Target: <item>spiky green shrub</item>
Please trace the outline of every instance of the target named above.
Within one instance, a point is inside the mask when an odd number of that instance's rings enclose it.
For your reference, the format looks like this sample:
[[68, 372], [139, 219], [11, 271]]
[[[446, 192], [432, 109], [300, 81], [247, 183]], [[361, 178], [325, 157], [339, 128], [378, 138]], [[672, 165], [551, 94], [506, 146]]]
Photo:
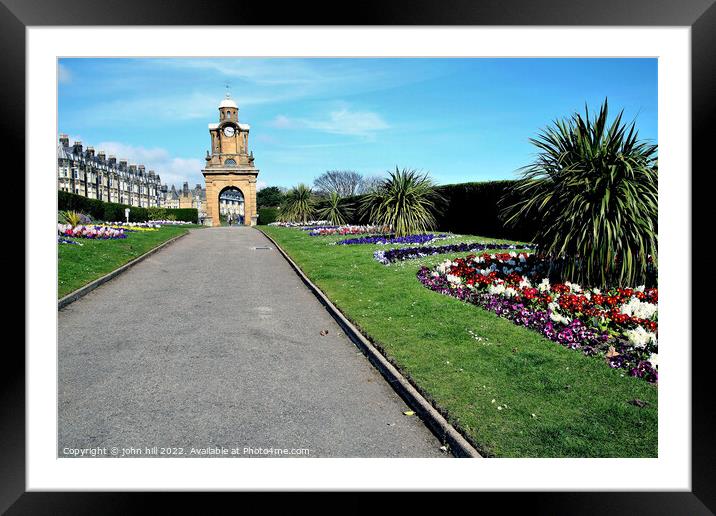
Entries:
[[583, 118], [578, 112], [570, 118], [555, 122], [530, 141], [539, 149], [535, 161], [522, 169], [523, 178], [513, 187], [519, 202], [505, 206], [506, 222], [513, 223], [533, 218], [538, 220], [539, 226], [534, 240], [545, 254], [552, 258], [553, 270], [564, 279], [597, 286], [644, 284], [650, 277], [649, 269], [657, 266], [658, 167], [657, 162], [657, 145], [639, 139], [634, 123], [622, 123], [623, 110], [608, 124], [608, 104], [605, 100], [597, 116], [592, 118], [587, 107]]
[[326, 220], [335, 225], [342, 225], [347, 223], [352, 213], [352, 209], [343, 197], [340, 196], [338, 192], [333, 191], [329, 193], [325, 201], [325, 205], [322, 209], [318, 210], [318, 217], [322, 220]]
[[312, 189], [304, 184], [300, 184], [291, 189], [288, 193], [279, 211], [279, 220], [289, 222], [307, 222], [315, 217], [315, 202]]
[[73, 227], [91, 222], [91, 219], [82, 213], [77, 211], [70, 210], [60, 211], [60, 219], [63, 223], [72, 225]]
[[402, 236], [427, 231], [434, 228], [436, 224], [435, 214], [439, 211], [444, 200], [436, 190], [434, 185], [428, 174], [409, 169], [398, 170], [397, 166], [395, 172], [388, 172], [388, 177], [382, 180], [374, 190], [368, 193], [363, 197], [360, 211], [367, 216], [371, 224], [389, 226], [397, 236]]

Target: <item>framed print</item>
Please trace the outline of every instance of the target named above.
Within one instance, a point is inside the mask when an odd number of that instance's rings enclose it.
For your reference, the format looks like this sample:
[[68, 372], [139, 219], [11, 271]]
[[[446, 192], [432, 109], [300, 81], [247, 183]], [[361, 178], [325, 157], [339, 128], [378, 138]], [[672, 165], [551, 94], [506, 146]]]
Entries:
[[349, 19], [313, 5], [278, 9], [240, 2], [228, 8], [196, 2], [113, 4], [2, 1], [5, 140], [25, 168], [26, 348], [6, 360], [2, 506], [11, 514], [96, 510], [124, 512], [144, 502], [138, 491], [464, 491], [499, 499], [519, 491], [519, 501], [547, 513], [710, 513], [715, 507], [708, 339], [693, 339], [693, 308], [706, 305], [692, 293], [692, 278], [709, 283], [692, 251], [692, 171], [705, 167], [707, 133], [714, 111], [716, 8], [711, 0], [579, 6], [563, 1], [362, 4]]

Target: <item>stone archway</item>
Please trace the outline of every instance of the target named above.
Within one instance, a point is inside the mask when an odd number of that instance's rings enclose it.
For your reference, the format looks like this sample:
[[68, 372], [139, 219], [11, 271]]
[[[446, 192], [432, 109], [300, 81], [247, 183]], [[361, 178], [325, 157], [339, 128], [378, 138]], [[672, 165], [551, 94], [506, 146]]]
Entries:
[[236, 224], [244, 225], [246, 224], [245, 213], [245, 198], [242, 191], [238, 188], [234, 186], [227, 186], [219, 192], [219, 211], [220, 217], [225, 218], [231, 215], [232, 220], [236, 221]]
[[205, 170], [204, 173], [206, 185], [206, 208], [207, 216], [210, 221], [211, 226], [220, 226], [221, 205], [220, 198], [223, 193], [227, 191], [239, 191], [243, 197], [244, 219], [244, 225], [255, 225], [257, 221], [256, 212], [256, 174], [243, 174], [225, 170], [211, 171]]

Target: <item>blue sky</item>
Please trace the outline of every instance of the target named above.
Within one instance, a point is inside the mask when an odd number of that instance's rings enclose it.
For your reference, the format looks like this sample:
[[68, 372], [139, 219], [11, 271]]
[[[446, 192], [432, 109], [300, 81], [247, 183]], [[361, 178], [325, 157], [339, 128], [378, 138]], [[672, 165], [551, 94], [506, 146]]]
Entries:
[[208, 123], [218, 121], [218, 105], [224, 95], [227, 80], [239, 108], [239, 121], [252, 125], [249, 142], [260, 171], [260, 185], [288, 186], [312, 180], [327, 169], [352, 169], [367, 175], [381, 175], [396, 166], [425, 170], [439, 184], [514, 178], [516, 169], [529, 163], [535, 152], [528, 139], [552, 121], [584, 109], [585, 102], [595, 109], [607, 96], [613, 113], [622, 108], [628, 121], [635, 117], [641, 138], [657, 141], [657, 59], [279, 59], [253, 58], [231, 59], [186, 58], [176, 59], [63, 59], [58, 62], [59, 105], [58, 131], [107, 152], [154, 169], [166, 183], [180, 185], [184, 181], [204, 184], [200, 173], [209, 144]]

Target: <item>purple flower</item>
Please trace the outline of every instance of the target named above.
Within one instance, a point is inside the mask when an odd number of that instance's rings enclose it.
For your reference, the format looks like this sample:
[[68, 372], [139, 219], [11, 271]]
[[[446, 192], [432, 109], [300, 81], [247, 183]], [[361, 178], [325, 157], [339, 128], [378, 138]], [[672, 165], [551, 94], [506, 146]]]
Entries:
[[356, 238], [345, 239], [337, 242], [338, 245], [372, 244], [390, 244], [405, 243], [418, 244], [427, 242], [434, 239], [448, 237], [444, 234], [437, 235], [431, 234], [425, 234], [409, 235], [401, 237], [397, 237], [387, 234], [385, 235], [380, 235]]
[[516, 246], [512, 244], [465, 243], [437, 246], [429, 246], [397, 248], [381, 251], [379, 252], [383, 254], [378, 255], [379, 251], [374, 252], [374, 258], [378, 261], [386, 265], [399, 261], [414, 259], [428, 256], [452, 253], [473, 252], [478, 252], [488, 249], [503, 250], [524, 249], [535, 250], [536, 246], [527, 244]]

